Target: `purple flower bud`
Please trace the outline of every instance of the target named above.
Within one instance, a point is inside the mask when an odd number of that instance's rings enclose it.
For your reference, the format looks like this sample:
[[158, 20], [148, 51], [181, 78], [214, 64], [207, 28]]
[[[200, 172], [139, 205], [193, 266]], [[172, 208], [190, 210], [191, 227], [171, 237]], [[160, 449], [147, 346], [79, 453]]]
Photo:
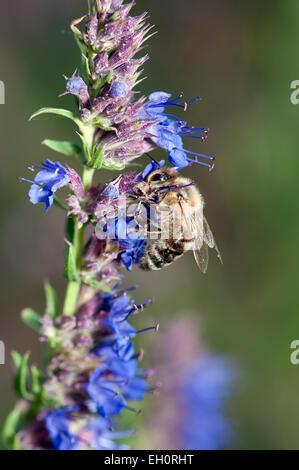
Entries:
[[78, 96], [86, 85], [84, 81], [79, 77], [73, 77], [73, 78], [68, 79], [66, 88], [69, 93], [73, 94]]
[[88, 23], [87, 27], [87, 31], [88, 43], [92, 45], [96, 41], [97, 37], [98, 27], [98, 22], [97, 13], [94, 13], [91, 17]]
[[82, 200], [85, 198], [85, 192], [83, 184], [81, 179], [77, 172], [73, 169], [71, 167], [67, 166], [70, 180], [70, 186], [71, 188], [74, 192], [77, 197]]
[[125, 97], [128, 93], [128, 88], [126, 84], [122, 82], [114, 82], [111, 88], [110, 93], [113, 97], [118, 98], [120, 98]]
[[62, 96], [69, 93], [74, 95], [78, 97], [82, 103], [84, 107], [88, 107], [90, 106], [88, 88], [86, 84], [83, 80], [79, 75], [76, 75], [76, 71], [71, 78], [67, 79], [66, 92], [61, 95]]

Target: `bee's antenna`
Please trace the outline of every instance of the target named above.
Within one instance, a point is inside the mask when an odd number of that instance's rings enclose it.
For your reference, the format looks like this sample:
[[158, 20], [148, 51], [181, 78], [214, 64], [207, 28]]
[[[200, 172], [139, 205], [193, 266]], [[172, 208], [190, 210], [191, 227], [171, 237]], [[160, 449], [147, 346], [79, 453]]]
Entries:
[[158, 162], [148, 153], [146, 153], [144, 154], [148, 157], [159, 166], [160, 166]]

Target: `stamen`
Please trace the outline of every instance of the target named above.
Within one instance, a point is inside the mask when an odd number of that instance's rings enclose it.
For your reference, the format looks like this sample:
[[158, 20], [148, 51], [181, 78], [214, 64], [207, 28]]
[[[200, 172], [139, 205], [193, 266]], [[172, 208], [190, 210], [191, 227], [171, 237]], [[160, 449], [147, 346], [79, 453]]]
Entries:
[[180, 136], [187, 137], [195, 139], [204, 140], [206, 140], [206, 135], [205, 137], [199, 136], [194, 136], [182, 133], [179, 133]]
[[20, 182], [24, 182], [22, 181], [28, 182], [32, 184], [35, 184], [41, 187], [42, 190], [43, 188], [43, 186], [39, 183], [38, 183], [35, 181], [30, 180], [22, 177], [20, 177], [18, 178]]
[[128, 406], [124, 407], [128, 410], [133, 412], [137, 414], [138, 415], [140, 415], [142, 411], [142, 410], [139, 409], [139, 410], [136, 409]]
[[209, 156], [202, 154], [197, 153], [190, 151], [184, 149], [184, 152], [197, 156], [208, 159], [212, 161], [215, 161], [215, 157]]
[[189, 164], [195, 163], [208, 167], [210, 169], [212, 165], [210, 164], [209, 164], [195, 160], [193, 160], [189, 158], [187, 160], [191, 163]]
[[136, 334], [146, 332], [151, 330], [155, 330], [157, 332], [159, 329], [159, 324], [155, 325], [157, 326], [150, 327], [136, 331]]

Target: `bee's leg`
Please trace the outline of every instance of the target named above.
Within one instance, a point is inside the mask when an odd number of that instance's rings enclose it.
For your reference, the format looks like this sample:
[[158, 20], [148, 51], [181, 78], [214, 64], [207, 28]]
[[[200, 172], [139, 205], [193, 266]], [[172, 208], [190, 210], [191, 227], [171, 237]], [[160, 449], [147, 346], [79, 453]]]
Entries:
[[146, 271], [160, 270], [163, 266], [164, 266], [165, 262], [163, 258], [160, 254], [158, 250], [158, 244], [154, 243], [156, 244], [150, 244], [145, 247], [144, 252], [141, 259], [139, 264], [140, 268]]

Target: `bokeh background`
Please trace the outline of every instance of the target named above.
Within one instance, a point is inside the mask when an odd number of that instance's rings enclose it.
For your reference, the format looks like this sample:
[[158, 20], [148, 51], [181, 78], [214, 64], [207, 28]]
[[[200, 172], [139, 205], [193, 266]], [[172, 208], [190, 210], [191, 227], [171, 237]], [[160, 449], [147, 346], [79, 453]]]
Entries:
[[[187, 97], [202, 96], [204, 101], [188, 107], [188, 123], [212, 128], [207, 144], [188, 142], [189, 148], [217, 155], [217, 168], [210, 174], [202, 167], [192, 167], [189, 172], [198, 184], [207, 202], [206, 213], [224, 257], [223, 267], [212, 257], [207, 275], [203, 276], [196, 267], [190, 253], [167, 270], [153, 275], [136, 271], [126, 277], [127, 285], [139, 283], [138, 300], [154, 296], [156, 302], [139, 322], [158, 321], [163, 332], [174, 315], [194, 312], [200, 319], [200, 339], [211, 351], [230, 357], [237, 362], [241, 373], [227, 411], [236, 433], [231, 447], [241, 449], [299, 449], [299, 367], [290, 364], [290, 343], [299, 337], [298, 255], [299, 215], [298, 207], [299, 135], [299, 107], [290, 103], [290, 82], [299, 78], [299, 1], [221, 0], [137, 0], [136, 12], [148, 10], [159, 34], [149, 41], [151, 60], [145, 66], [146, 80], [139, 86], [143, 93], [164, 89], [175, 94], [183, 90]], [[0, 106], [0, 135], [1, 141], [0, 200], [1, 222], [0, 226], [1, 294], [0, 337], [6, 344], [6, 366], [0, 366], [0, 425], [15, 399], [11, 386], [13, 368], [9, 356], [11, 350], [31, 351], [32, 360], [38, 362], [39, 348], [36, 337], [20, 320], [20, 310], [28, 305], [42, 312], [44, 304], [42, 282], [49, 279], [62, 297], [65, 283], [61, 275], [63, 259], [63, 216], [53, 207], [46, 216], [42, 207], [29, 205], [26, 185], [18, 183], [18, 175], [28, 176], [27, 167], [53, 155], [39, 144], [45, 138], [74, 140], [74, 127], [65, 120], [46, 116], [29, 123], [27, 118], [42, 106], [70, 106], [72, 97], [58, 98], [65, 85], [63, 74], [70, 75], [79, 63], [79, 55], [68, 27], [70, 20], [85, 13], [85, 0], [21, 0], [13, 2], [2, 2], [0, 24], [0, 79], [6, 84], [6, 104]], [[106, 180], [111, 177], [107, 172], [98, 177]]]

